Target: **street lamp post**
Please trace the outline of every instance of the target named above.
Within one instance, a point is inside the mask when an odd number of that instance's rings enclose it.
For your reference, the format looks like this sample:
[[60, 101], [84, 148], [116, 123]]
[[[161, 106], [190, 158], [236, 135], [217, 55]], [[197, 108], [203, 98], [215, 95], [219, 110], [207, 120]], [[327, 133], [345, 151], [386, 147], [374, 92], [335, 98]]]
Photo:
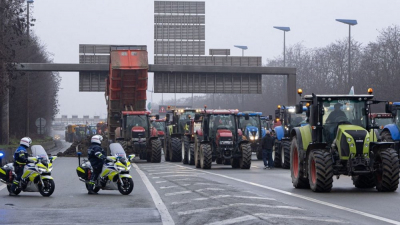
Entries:
[[357, 25], [357, 20], [343, 19], [336, 19], [336, 21], [349, 25], [349, 39], [348, 56], [348, 84], [351, 85], [349, 81], [351, 81], [351, 26]]
[[[244, 50], [246, 50], [249, 48], [246, 46], [239, 45], [235, 45], [233, 46], [241, 49], [242, 49], [242, 58], [244, 55]], [[244, 110], [244, 94], [242, 93], [241, 92], [242, 96], [242, 110]]]
[[[30, 45], [29, 47], [30, 37], [30, 20], [29, 18], [30, 14], [29, 12], [30, 8], [30, 4], [34, 2], [33, 0], [28, 0], [27, 3], [27, 44], [28, 42], [27, 51], [28, 51], [27, 58], [28, 63], [29, 61], [29, 51]], [[27, 116], [26, 121], [27, 121], [26, 128], [26, 136], [29, 136], [29, 127], [30, 123], [29, 116], [29, 107], [30, 103], [29, 92], [30, 87], [29, 74], [27, 74], [27, 98], [27, 114], [26, 112]]]
[[290, 27], [286, 27], [274, 26], [273, 28], [280, 30], [282, 30], [284, 34], [284, 39], [283, 54], [284, 58], [283, 63], [284, 68], [286, 65], [285, 60], [286, 62], [286, 55], [285, 51], [286, 53], [285, 42], [285, 36], [286, 32], [290, 31]]
[[247, 50], [249, 48], [247, 46], [235, 45], [233, 46], [241, 49], [242, 49], [242, 58], [244, 55], [244, 50]]

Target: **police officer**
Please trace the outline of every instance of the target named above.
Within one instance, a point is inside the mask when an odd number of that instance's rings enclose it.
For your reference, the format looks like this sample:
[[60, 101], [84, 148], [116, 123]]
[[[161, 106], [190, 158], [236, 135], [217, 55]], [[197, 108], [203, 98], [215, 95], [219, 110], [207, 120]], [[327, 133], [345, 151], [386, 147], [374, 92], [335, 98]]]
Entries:
[[89, 189], [88, 194], [96, 194], [98, 193], [94, 191], [95, 186], [95, 182], [97, 179], [102, 170], [103, 165], [105, 160], [106, 160], [106, 155], [104, 151], [101, 146], [101, 141], [103, 140], [102, 136], [98, 135], [94, 135], [91, 139], [91, 145], [88, 150], [88, 158], [90, 162], [93, 169], [93, 171], [89, 184]]
[[14, 169], [17, 176], [14, 180], [11, 189], [10, 195], [15, 195], [15, 191], [19, 185], [22, 175], [23, 175], [24, 167], [28, 162], [28, 153], [27, 149], [31, 146], [32, 141], [29, 137], [25, 137], [20, 140], [20, 145], [16, 150], [14, 154]]

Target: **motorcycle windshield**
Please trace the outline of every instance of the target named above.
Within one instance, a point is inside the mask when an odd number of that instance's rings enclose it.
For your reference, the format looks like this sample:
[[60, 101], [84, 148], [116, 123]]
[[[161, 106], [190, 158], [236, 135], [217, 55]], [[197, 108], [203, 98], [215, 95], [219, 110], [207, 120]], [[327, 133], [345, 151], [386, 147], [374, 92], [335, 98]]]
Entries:
[[110, 143], [111, 156], [121, 157], [122, 158], [126, 158], [126, 154], [122, 146], [120, 145], [122, 144], [116, 143], [112, 143], [111, 145]]
[[32, 147], [31, 145], [32, 156], [38, 158], [38, 159], [42, 159], [44, 161], [48, 161], [49, 159], [47, 153], [44, 148], [40, 145], [33, 145]]

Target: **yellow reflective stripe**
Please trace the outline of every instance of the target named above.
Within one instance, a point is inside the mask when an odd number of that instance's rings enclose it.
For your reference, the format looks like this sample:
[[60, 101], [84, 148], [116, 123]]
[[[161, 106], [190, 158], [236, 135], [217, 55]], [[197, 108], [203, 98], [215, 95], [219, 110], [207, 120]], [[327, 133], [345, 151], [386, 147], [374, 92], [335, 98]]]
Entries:
[[76, 169], [80, 172], [85, 173], [85, 171], [80, 167], [79, 167]]
[[4, 170], [0, 169], [0, 173], [1, 173], [5, 175], [6, 175], [6, 172]]
[[25, 165], [27, 163], [24, 163], [16, 161], [17, 163], [17, 164], [21, 165]]

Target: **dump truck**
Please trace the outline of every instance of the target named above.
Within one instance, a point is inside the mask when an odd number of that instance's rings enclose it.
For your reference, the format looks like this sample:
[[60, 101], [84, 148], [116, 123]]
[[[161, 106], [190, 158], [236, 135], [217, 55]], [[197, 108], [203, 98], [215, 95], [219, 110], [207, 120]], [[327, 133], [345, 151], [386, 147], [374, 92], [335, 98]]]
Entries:
[[[146, 111], [146, 94], [148, 78], [148, 55], [146, 46], [137, 45], [133, 46], [110, 46], [110, 72], [107, 78], [106, 99], [108, 116], [107, 117], [108, 132], [107, 134], [109, 141], [114, 142], [119, 141], [126, 151], [131, 151], [142, 159], [146, 159], [148, 162], [159, 163], [161, 160], [161, 143], [156, 129], [150, 126], [150, 112]], [[116, 137], [116, 131], [120, 134]]]
[[66, 125], [65, 132], [65, 141], [68, 142], [72, 143], [74, 140], [75, 128], [78, 126], [76, 125], [68, 125], [67, 127]]
[[293, 128], [290, 134], [291, 143], [290, 147], [291, 173], [292, 183], [295, 188], [310, 188], [315, 192], [331, 192], [334, 175], [338, 178], [342, 175], [351, 176], [355, 187], [360, 188], [375, 188], [381, 192], [393, 192], [398, 188], [399, 178], [399, 161], [397, 152], [392, 148], [393, 142], [383, 142], [373, 141], [368, 130], [370, 126], [368, 116], [373, 102], [372, 89], [368, 91], [369, 95], [331, 95], [319, 94], [305, 95], [302, 102], [296, 105], [296, 114], [303, 114], [303, 103], [309, 104], [309, 109], [307, 113], [309, 124]]

